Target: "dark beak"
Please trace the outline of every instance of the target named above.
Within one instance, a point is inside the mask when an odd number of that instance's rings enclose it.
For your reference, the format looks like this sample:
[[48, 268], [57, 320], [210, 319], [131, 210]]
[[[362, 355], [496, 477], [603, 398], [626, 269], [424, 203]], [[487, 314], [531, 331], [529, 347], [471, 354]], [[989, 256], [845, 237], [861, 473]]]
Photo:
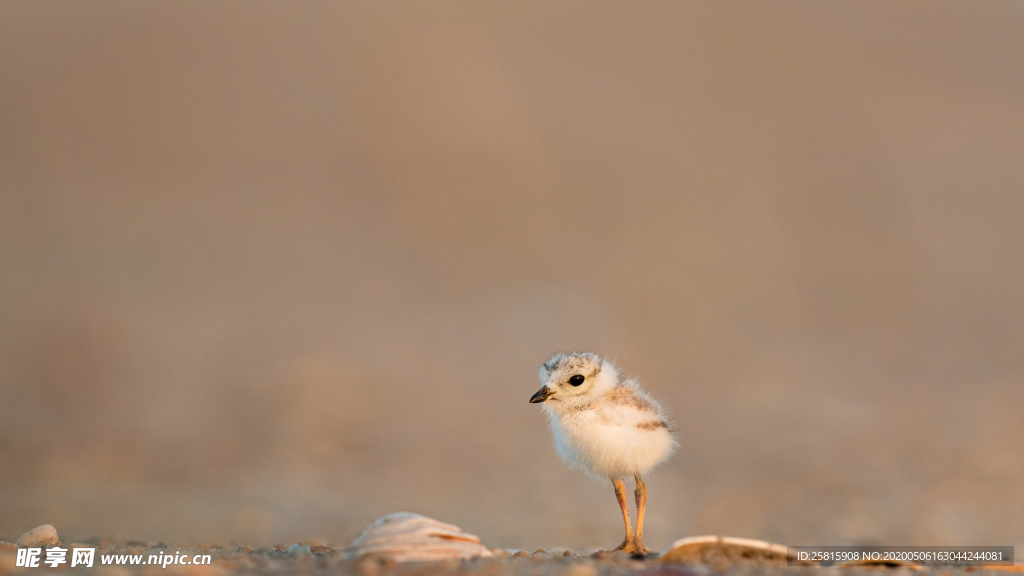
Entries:
[[545, 401], [555, 393], [552, 390], [546, 386], [544, 386], [530, 398], [530, 403], [541, 403]]

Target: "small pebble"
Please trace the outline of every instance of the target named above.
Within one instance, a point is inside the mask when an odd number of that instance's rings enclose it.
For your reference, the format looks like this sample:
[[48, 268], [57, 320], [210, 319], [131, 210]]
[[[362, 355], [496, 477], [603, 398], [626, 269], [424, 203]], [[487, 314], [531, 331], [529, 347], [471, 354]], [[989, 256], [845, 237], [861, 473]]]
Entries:
[[315, 553], [319, 553], [332, 552], [334, 549], [329, 546], [323, 545], [311, 545], [310, 548], [311, 552]]

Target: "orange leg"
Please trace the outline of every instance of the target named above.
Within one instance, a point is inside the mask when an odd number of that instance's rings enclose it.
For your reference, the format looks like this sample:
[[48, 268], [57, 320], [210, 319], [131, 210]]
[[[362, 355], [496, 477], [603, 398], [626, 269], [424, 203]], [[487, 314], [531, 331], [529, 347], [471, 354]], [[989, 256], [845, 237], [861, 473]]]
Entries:
[[637, 553], [645, 555], [651, 553], [644, 545], [642, 541], [643, 527], [646, 503], [647, 499], [647, 487], [640, 475], [636, 473], [635, 478], [636, 485], [635, 496], [637, 511], [637, 524], [634, 542], [634, 546]]
[[625, 539], [621, 545], [615, 549], [630, 553], [634, 553], [636, 550], [634, 546], [634, 538], [630, 521], [625, 486], [621, 479], [613, 479], [613, 483], [617, 500], [621, 509], [626, 531]]

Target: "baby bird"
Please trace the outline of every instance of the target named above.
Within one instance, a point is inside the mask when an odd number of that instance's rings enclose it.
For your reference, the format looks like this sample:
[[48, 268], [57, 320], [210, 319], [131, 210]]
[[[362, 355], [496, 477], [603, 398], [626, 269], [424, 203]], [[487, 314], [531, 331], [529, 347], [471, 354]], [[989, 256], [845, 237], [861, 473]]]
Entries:
[[[539, 377], [543, 387], [530, 398], [530, 403], [543, 403], [555, 441], [556, 451], [567, 464], [612, 481], [625, 525], [625, 540], [616, 550], [634, 554], [649, 554], [642, 540], [647, 491], [642, 475], [667, 458], [677, 445], [671, 428], [659, 404], [639, 388], [638, 383], [632, 378], [621, 381], [617, 370], [612, 363], [590, 352], [575, 352], [555, 355], [540, 368]], [[637, 509], [637, 523], [635, 535], [631, 526], [623, 478], [629, 475], [635, 478], [635, 497]]]

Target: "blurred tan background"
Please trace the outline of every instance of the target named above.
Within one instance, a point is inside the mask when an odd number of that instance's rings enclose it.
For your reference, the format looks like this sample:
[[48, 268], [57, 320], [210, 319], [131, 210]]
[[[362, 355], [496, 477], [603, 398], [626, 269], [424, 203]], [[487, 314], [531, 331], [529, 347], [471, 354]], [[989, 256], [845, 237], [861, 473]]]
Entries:
[[649, 478], [648, 544], [657, 549], [686, 534], [717, 533], [797, 544], [1024, 544], [1024, 2], [820, 2], [62, 2], [6, 0], [0, 11], [0, 540], [50, 521], [66, 539], [98, 535], [171, 541], [264, 544], [319, 538], [342, 544], [379, 514], [408, 509], [456, 523], [500, 547], [613, 546], [622, 535], [611, 486], [565, 468], [553, 452], [543, 415], [526, 401], [537, 388], [536, 368], [556, 350], [591, 349], [615, 358], [669, 407], [682, 433], [679, 455]]

